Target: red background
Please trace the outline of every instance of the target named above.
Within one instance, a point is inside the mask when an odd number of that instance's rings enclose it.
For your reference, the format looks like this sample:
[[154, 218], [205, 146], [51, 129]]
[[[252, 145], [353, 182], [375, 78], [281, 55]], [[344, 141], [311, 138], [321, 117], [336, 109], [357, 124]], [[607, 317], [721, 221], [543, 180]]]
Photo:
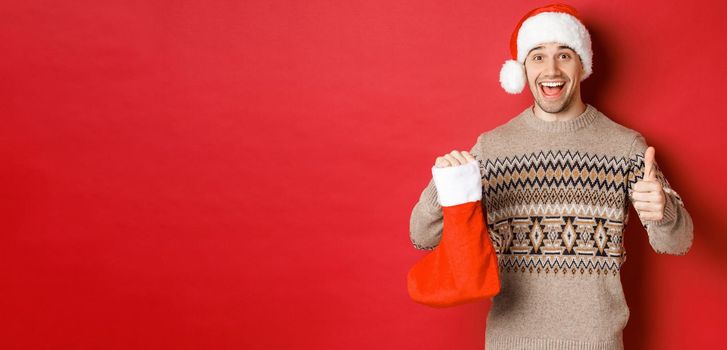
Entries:
[[[0, 162], [0, 349], [55, 349], [283, 349], [482, 349], [488, 301], [439, 311], [412, 303], [406, 292], [405, 273], [424, 253], [413, 248], [408, 237], [408, 215], [430, 177], [434, 158], [453, 149], [469, 149], [480, 133], [506, 122], [533, 101], [528, 91], [518, 96], [507, 95], [498, 84], [499, 68], [508, 56], [509, 36], [522, 13], [545, 2], [421, 1], [70, 1], [5, 1], [0, 12]], [[684, 257], [655, 254], [641, 225], [631, 224], [625, 237], [630, 257], [621, 274], [632, 315], [625, 331], [627, 349], [685, 349], [722, 343], [727, 316], [725, 170], [724, 78], [727, 59], [723, 1], [643, 2], [621, 0], [604, 2], [574, 1], [594, 39], [594, 74], [583, 83], [584, 99], [616, 121], [644, 134], [673, 187], [680, 193], [696, 224], [693, 249]]]

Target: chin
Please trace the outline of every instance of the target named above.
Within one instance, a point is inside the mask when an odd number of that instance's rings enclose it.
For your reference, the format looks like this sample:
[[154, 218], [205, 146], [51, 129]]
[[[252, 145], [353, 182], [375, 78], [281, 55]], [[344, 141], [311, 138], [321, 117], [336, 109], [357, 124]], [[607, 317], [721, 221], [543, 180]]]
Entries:
[[569, 91], [565, 91], [561, 97], [555, 100], [547, 100], [540, 94], [540, 90], [534, 97], [535, 101], [542, 111], [553, 114], [559, 113], [568, 109], [572, 102], [572, 93]]
[[567, 109], [564, 103], [558, 106], [550, 106], [539, 103], [538, 104], [540, 108], [540, 109], [547, 113], [554, 114], [559, 113]]
[[567, 110], [570, 106], [572, 99], [568, 96], [563, 96], [562, 99], [555, 101], [549, 101], [545, 100], [541, 97], [536, 98], [536, 102], [541, 109], [546, 112], [555, 114]]

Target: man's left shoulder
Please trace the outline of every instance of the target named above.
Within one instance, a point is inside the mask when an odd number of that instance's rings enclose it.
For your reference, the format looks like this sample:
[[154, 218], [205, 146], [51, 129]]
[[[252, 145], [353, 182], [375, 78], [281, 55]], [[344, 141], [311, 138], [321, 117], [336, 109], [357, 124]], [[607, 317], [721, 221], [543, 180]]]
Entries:
[[620, 123], [614, 120], [603, 113], [599, 111], [601, 115], [601, 120], [600, 125], [603, 132], [608, 133], [610, 137], [621, 142], [626, 142], [630, 143], [634, 140], [636, 136], [640, 135], [639, 132]]

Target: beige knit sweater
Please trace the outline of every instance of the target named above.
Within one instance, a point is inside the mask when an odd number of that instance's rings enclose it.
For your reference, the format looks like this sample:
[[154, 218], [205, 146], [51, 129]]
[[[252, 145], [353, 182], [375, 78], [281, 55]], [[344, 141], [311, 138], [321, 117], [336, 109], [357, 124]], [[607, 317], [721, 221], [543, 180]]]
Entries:
[[[643, 177], [646, 142], [642, 135], [613, 121], [589, 104], [582, 115], [568, 121], [545, 122], [533, 115], [532, 105], [506, 123], [481, 134], [470, 152], [479, 163], [482, 186], [482, 202], [490, 237], [497, 252], [502, 291], [495, 297], [487, 318], [486, 349], [623, 349], [622, 333], [629, 316], [620, 279], [620, 269], [626, 258], [623, 242], [623, 233], [628, 220], [631, 186]], [[680, 197], [669, 184], [656, 163], [657, 176], [667, 196], [664, 218], [656, 222], [642, 221], [655, 252], [678, 255], [685, 254], [692, 245], [693, 223]], [[434, 182], [430, 180], [413, 209], [410, 222], [410, 239], [417, 249], [434, 249], [440, 241], [442, 229], [442, 212]]]

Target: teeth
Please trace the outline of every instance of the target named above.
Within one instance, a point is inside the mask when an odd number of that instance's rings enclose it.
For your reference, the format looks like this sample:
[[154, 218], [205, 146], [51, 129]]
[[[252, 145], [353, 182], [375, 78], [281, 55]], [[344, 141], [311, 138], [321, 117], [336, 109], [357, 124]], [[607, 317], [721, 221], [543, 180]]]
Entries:
[[541, 85], [549, 87], [556, 87], [561, 86], [565, 84], [565, 82], [541, 82]]

